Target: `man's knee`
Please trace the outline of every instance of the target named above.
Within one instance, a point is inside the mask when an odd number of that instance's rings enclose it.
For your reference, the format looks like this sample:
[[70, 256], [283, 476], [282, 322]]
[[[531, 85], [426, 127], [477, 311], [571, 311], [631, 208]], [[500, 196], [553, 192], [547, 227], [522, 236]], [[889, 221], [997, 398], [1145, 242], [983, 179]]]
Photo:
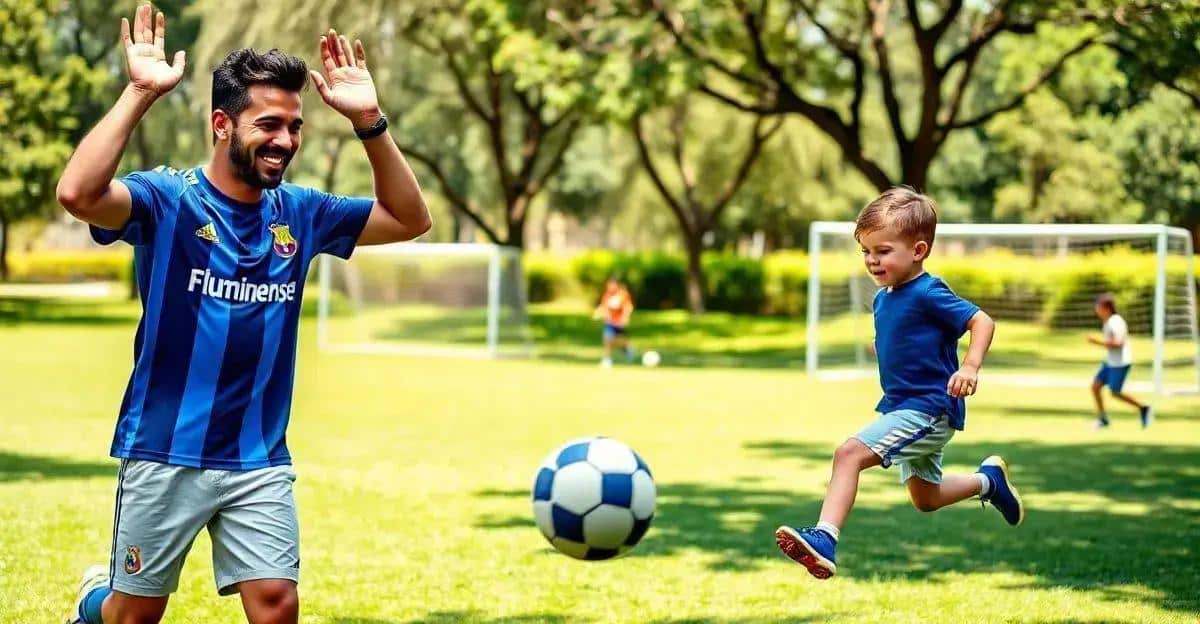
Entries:
[[271, 579], [244, 584], [240, 589], [251, 624], [290, 624], [296, 622], [299, 608], [298, 592], [294, 583], [286, 580]]

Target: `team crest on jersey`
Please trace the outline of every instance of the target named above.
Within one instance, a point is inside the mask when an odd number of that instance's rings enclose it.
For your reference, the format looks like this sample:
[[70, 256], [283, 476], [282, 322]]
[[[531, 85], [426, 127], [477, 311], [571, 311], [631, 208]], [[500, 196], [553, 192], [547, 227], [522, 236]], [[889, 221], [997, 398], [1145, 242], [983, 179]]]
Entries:
[[127, 550], [124, 561], [124, 571], [129, 575], [137, 574], [142, 569], [142, 560], [139, 546], [127, 546]]
[[210, 222], [208, 224], [196, 230], [195, 235], [199, 238], [206, 240], [215, 244], [220, 242], [214, 223]]
[[295, 254], [298, 248], [298, 243], [291, 233], [288, 225], [284, 224], [272, 224], [269, 228], [274, 237], [273, 248], [276, 254], [283, 258], [290, 258]]

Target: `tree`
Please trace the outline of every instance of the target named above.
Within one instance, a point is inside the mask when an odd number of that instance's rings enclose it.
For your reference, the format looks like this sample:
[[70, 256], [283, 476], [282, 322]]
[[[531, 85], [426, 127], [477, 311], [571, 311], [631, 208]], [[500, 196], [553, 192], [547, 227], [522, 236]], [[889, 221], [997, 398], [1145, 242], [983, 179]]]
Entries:
[[[734, 196], [746, 181], [765, 144], [781, 125], [782, 118], [769, 122], [763, 115], [756, 116], [747, 134], [746, 145], [740, 156], [730, 154], [729, 136], [738, 130], [736, 122], [728, 117], [705, 137], [709, 140], [699, 150], [700, 167], [689, 162], [687, 143], [690, 134], [694, 138], [697, 131], [688, 129], [691, 106], [687, 99], [681, 99], [667, 109], [668, 118], [664, 124], [649, 123], [653, 126], [666, 128], [665, 152], [669, 155], [675, 184], [671, 184], [653, 156], [653, 140], [646, 126], [649, 115], [635, 114], [630, 123], [643, 169], [678, 222], [688, 262], [687, 294], [689, 309], [696, 314], [704, 312], [704, 280], [701, 258], [706, 238], [715, 228]], [[729, 164], [735, 163], [733, 170], [729, 171]]]
[[376, 82], [400, 124], [394, 133], [403, 152], [429, 174], [425, 185], [436, 189], [456, 211], [494, 243], [522, 247], [531, 205], [562, 167], [566, 153], [584, 123], [589, 103], [590, 73], [583, 57], [549, 36], [544, 3], [497, 0], [434, 0], [418, 3], [389, 0], [342, 9], [344, 3], [333, 0], [305, 0], [297, 5], [242, 2], [249, 23], [236, 33], [221, 32], [230, 9], [227, 2], [212, 2], [204, 6], [213, 26], [205, 26], [205, 58], [212, 58], [215, 50], [257, 43], [295, 47], [306, 53], [319, 33], [336, 19], [348, 33], [358, 31], [378, 67], [390, 66], [394, 71], [380, 73]]
[[1123, 164], [1124, 182], [1130, 193], [1139, 199], [1145, 207], [1144, 219], [1162, 221], [1191, 230], [1196, 247], [1200, 247], [1200, 119], [1190, 98], [1159, 87], [1150, 94], [1150, 99], [1126, 115], [1118, 126], [1121, 143], [1117, 150]]
[[1006, 221], [1051, 222], [1134, 222], [1142, 213], [1142, 207], [1127, 191], [1123, 183], [1122, 163], [1108, 137], [1112, 132], [1112, 121], [1095, 114], [1074, 116], [1061, 101], [1046, 91], [1032, 96], [1018, 112], [995, 120], [988, 129], [998, 149], [1013, 155], [1019, 166], [1020, 177], [996, 189], [995, 217]]
[[96, 91], [105, 78], [102, 73], [89, 69], [82, 58], [72, 55], [63, 56], [55, 52], [48, 24], [58, 3], [47, 0], [0, 0], [0, 88], [0, 168], [0, 281], [8, 278], [7, 250], [10, 225], [20, 220], [46, 214], [52, 207], [57, 178], [72, 150], [71, 136], [79, 127], [79, 120], [73, 113], [81, 102], [97, 96]]
[[[1053, 80], [1069, 61], [1095, 45], [1116, 40], [1113, 30], [1116, 17], [1129, 21], [1144, 20], [1146, 15], [1184, 15], [1189, 9], [1178, 3], [1092, 1], [1088, 2], [1001, 0], [986, 2], [907, 0], [902, 5], [885, 0], [822, 2], [815, 0], [744, 2], [642, 0], [634, 3], [633, 14], [651, 16], [676, 53], [703, 70], [696, 89], [736, 109], [757, 114], [797, 115], [812, 122], [838, 144], [845, 158], [880, 190], [901, 182], [924, 190], [932, 164], [948, 138], [957, 132], [982, 126], [996, 116], [1019, 108], [1029, 95]], [[1073, 35], [1021, 87], [982, 101], [971, 96], [976, 70], [991, 45], [1000, 39], [1041, 36], [1054, 29]], [[874, 94], [885, 122], [879, 136], [889, 151], [872, 148], [872, 113], [863, 109]]]
[[784, 124], [763, 150], [749, 177], [735, 197], [715, 233], [714, 248], [726, 247], [749, 240], [761, 241], [761, 252], [784, 248], [802, 248], [807, 246], [809, 226], [815, 220], [845, 220], [854, 218], [863, 205], [875, 197], [877, 191], [858, 172], [843, 162], [838, 147], [817, 129], [797, 119]]
[[1131, 88], [1143, 99], [1149, 96], [1154, 86], [1160, 84], [1184, 96], [1195, 110], [1200, 110], [1200, 3], [1196, 0], [1177, 0], [1163, 3], [1176, 10], [1158, 11], [1139, 11], [1119, 10], [1099, 15], [1116, 34], [1105, 44], [1120, 54], [1122, 70], [1128, 75]]

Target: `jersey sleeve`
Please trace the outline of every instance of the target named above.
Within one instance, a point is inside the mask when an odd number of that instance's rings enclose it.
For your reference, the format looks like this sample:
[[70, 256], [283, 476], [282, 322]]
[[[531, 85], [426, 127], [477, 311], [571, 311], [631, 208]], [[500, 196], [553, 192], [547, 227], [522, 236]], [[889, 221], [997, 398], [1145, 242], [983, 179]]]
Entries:
[[313, 231], [318, 242], [318, 253], [328, 253], [344, 259], [349, 258], [366, 223], [375, 202], [374, 198], [340, 196], [313, 189], [310, 199], [313, 212]]
[[112, 230], [91, 225], [90, 232], [93, 239], [104, 246], [121, 240], [135, 246], [149, 244], [153, 239], [159, 222], [166, 211], [173, 209], [183, 188], [182, 180], [175, 170], [160, 166], [153, 170], [134, 172], [117, 180], [126, 186], [131, 196], [131, 211], [129, 219], [120, 229]]
[[1105, 324], [1104, 328], [1105, 340], [1114, 341], [1119, 344], [1123, 344], [1127, 338], [1127, 325], [1123, 318], [1118, 317], [1114, 314]]
[[956, 295], [941, 279], [935, 279], [931, 284], [924, 298], [924, 304], [927, 311], [936, 323], [957, 337], [963, 334], [969, 321], [980, 309], [977, 305]]

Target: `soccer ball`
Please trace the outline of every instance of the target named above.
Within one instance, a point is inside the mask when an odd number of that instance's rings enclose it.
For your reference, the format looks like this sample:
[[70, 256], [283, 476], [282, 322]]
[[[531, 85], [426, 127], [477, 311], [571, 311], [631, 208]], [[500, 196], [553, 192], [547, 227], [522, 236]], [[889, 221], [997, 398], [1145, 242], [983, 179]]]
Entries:
[[642, 364], [647, 367], [655, 367], [661, 362], [661, 357], [659, 353], [655, 351], [646, 351], [642, 357]]
[[649, 467], [631, 448], [613, 438], [591, 437], [571, 441], [548, 454], [537, 473], [533, 487], [533, 507], [535, 520], [541, 532], [556, 550], [573, 558], [585, 560], [605, 560], [621, 555], [637, 544], [649, 528], [655, 510], [656, 488]]

